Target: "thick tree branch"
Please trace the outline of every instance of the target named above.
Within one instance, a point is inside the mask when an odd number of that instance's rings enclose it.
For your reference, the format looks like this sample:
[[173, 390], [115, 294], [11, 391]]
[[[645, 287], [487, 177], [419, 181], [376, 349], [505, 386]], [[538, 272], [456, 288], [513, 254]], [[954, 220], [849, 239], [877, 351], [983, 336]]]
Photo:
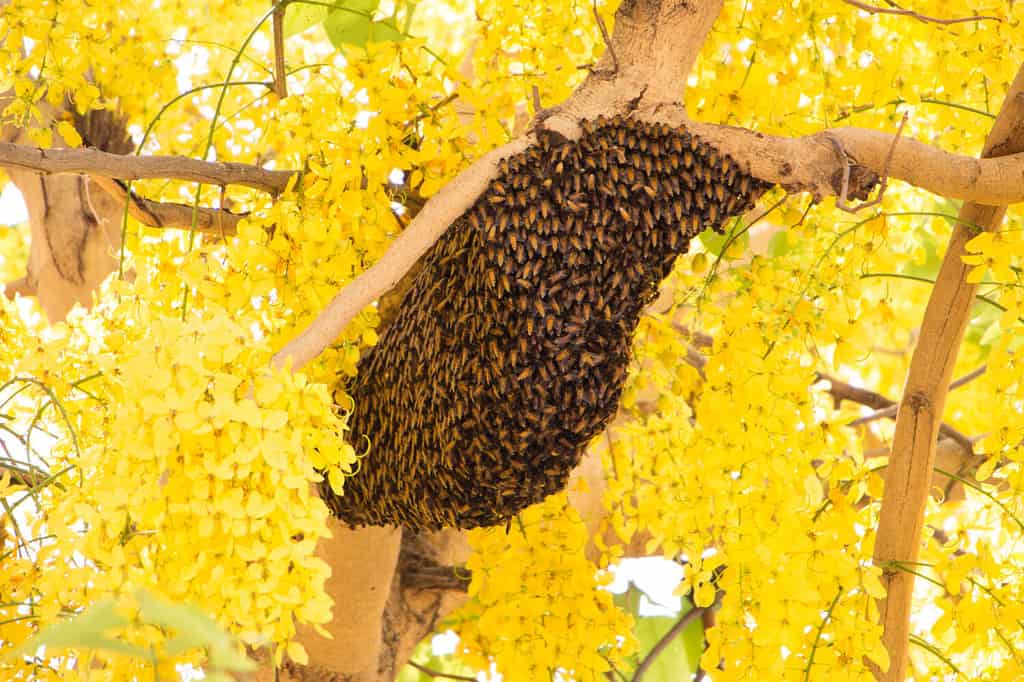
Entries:
[[[888, 598], [879, 601], [879, 610], [891, 667], [886, 671], [874, 670], [877, 679], [887, 682], [899, 682], [905, 678], [908, 656], [909, 619], [915, 577], [907, 572], [887, 569], [895, 562], [913, 562], [917, 560], [922, 538], [924, 515], [936, 453], [936, 440], [953, 368], [978, 286], [965, 281], [969, 268], [962, 260], [966, 244], [976, 233], [975, 225], [986, 230], [997, 230], [1005, 214], [1005, 207], [966, 202], [961, 211], [921, 324], [921, 340], [915, 348], [898, 414], [876, 538], [874, 562], [882, 568]], [[1022, 67], [1011, 86], [983, 149], [982, 157], [1024, 151], [1024, 71]]]
[[47, 174], [83, 174], [129, 180], [153, 178], [172, 179], [216, 185], [236, 185], [245, 186], [273, 194], [282, 192], [295, 171], [267, 169], [248, 164], [223, 162], [210, 162], [179, 156], [140, 156], [113, 154], [90, 148], [62, 149], [45, 149], [0, 141], [0, 167], [13, 168]]
[[492, 151], [482, 157], [445, 186], [424, 206], [406, 229], [394, 241], [381, 259], [346, 286], [328, 305], [308, 328], [279, 351], [273, 358], [274, 367], [283, 367], [290, 361], [293, 369], [298, 369], [319, 355], [360, 311], [391, 289], [454, 221], [468, 209], [497, 174], [499, 160], [525, 150], [532, 141], [532, 137], [526, 136]]
[[832, 141], [836, 139], [852, 162], [850, 195], [865, 194], [885, 172], [887, 156], [893, 151], [887, 177], [901, 180], [941, 196], [989, 205], [1003, 205], [1024, 201], [1024, 153], [1015, 153], [995, 158], [978, 159], [945, 151], [918, 141], [877, 131], [851, 127], [831, 129], [813, 135], [797, 138], [780, 137], [739, 128], [689, 121], [680, 110], [672, 117], [672, 122], [685, 125], [694, 133], [737, 159], [752, 175], [782, 186], [791, 192], [809, 191], [817, 198], [841, 195], [844, 165], [837, 157]]

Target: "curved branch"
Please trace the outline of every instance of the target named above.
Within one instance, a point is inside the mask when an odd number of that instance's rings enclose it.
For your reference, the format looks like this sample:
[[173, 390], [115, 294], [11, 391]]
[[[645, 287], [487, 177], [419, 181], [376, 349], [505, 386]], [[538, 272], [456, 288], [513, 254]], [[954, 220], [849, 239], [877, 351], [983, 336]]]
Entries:
[[391, 289], [450, 225], [468, 209], [497, 174], [499, 161], [522, 151], [533, 142], [532, 136], [526, 136], [489, 152], [457, 176], [428, 201], [407, 228], [394, 241], [379, 261], [362, 273], [337, 294], [311, 325], [276, 354], [272, 361], [277, 369], [291, 362], [292, 370], [298, 369], [319, 355], [360, 311]]
[[242, 185], [273, 194], [282, 192], [295, 171], [267, 169], [245, 163], [210, 162], [179, 156], [132, 156], [108, 153], [93, 148], [47, 149], [4, 142], [0, 142], [0, 167], [14, 168], [48, 174], [84, 174], [127, 180], [155, 178], [172, 179], [218, 185]]
[[914, 11], [895, 7], [883, 8], [855, 0], [842, 0], [846, 3], [870, 14], [886, 14], [910, 17], [924, 23], [930, 23], [942, 25], [948, 25], [967, 22], [987, 20], [1002, 21], [999, 17], [982, 15], [947, 19], [940, 18], [923, 15]]

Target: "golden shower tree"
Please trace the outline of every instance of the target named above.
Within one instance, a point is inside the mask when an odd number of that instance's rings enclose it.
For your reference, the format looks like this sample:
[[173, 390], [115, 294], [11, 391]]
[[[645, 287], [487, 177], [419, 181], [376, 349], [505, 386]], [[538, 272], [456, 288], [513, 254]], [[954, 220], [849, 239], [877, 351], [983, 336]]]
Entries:
[[[509, 680], [642, 679], [696, 621], [703, 650], [695, 674], [711, 679], [1018, 679], [1024, 671], [1022, 416], [1022, 230], [1010, 205], [1024, 200], [1024, 8], [1012, 2], [633, 0], [610, 4], [359, 0], [202, 3], [9, 0], [0, 5], [0, 166], [24, 197], [28, 224], [1, 231], [0, 477], [0, 666], [11, 679], [172, 679], [182, 663], [264, 679], [394, 680], [420, 640], [442, 624], [458, 632], [461, 670], [496, 670]], [[621, 404], [608, 428], [591, 442], [567, 487], [497, 528], [415, 534], [394, 526], [351, 529], [330, 516], [318, 492], [338, 495], [374, 456], [374, 436], [347, 437], [356, 365], [395, 318], [421, 255], [487, 191], [508, 160], [550, 135], [571, 147], [598, 116], [688, 133], [771, 187], [755, 208], [695, 240], [640, 317]], [[657, 643], [638, 647], [631, 616], [603, 588], [619, 558], [658, 554], [681, 564], [691, 607]], [[250, 674], [238, 652], [243, 644], [263, 668]], [[397, 485], [415, 485], [402, 470], [385, 472]]]

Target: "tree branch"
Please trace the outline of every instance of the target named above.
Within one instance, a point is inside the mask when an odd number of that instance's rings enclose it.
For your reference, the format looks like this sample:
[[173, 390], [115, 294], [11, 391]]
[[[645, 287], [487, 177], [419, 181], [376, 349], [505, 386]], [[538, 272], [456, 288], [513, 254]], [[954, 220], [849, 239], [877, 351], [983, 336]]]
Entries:
[[923, 23], [930, 23], [942, 25], [947, 25], [975, 21], [987, 20], [1002, 21], [1001, 18], [993, 16], [976, 16], [947, 19], [937, 18], [924, 15], [914, 11], [896, 7], [884, 8], [864, 3], [857, 0], [842, 0], [847, 4], [851, 5], [871, 14], [886, 14], [904, 16], [913, 18]]
[[[772, 136], [739, 128], [701, 123], [690, 120], [679, 101], [687, 74], [721, 6], [721, 1], [648, 0], [621, 4], [611, 39], [618, 69], [612, 69], [612, 50], [608, 50], [581, 86], [564, 102], [539, 113], [532, 125], [534, 130], [544, 128], [573, 141], [581, 135], [580, 120], [625, 113], [639, 119], [684, 127], [737, 160], [752, 176], [781, 185], [790, 192], [809, 191], [817, 198], [839, 194], [847, 174], [848, 198], [865, 199], [881, 175], [901, 179], [946, 196], [992, 203], [1024, 202], [1024, 153], [985, 161], [952, 154], [919, 142], [864, 129], [844, 128], [795, 139]], [[534, 138], [528, 134], [484, 156], [433, 197], [378, 262], [342, 289], [309, 327], [273, 356], [273, 366], [300, 368], [320, 354], [361, 310], [392, 288], [445, 230], [476, 200], [496, 173], [498, 160], [526, 149]], [[845, 152], [843, 160], [837, 159], [831, 139], [840, 142]]]
[[[733, 157], [751, 174], [763, 180], [778, 184], [791, 192], [808, 191], [818, 198], [841, 195], [846, 160], [837, 158], [832, 140], [838, 140], [851, 163], [849, 197], [866, 196], [881, 176], [898, 179], [941, 196], [989, 205], [1003, 205], [1024, 201], [1024, 153], [1015, 153], [995, 158], [980, 159], [951, 153], [918, 141], [877, 131], [852, 127], [831, 129], [800, 138], [774, 136], [741, 128], [691, 121], [680, 107], [676, 112], [659, 117], [662, 121], [687, 127], [696, 135]], [[886, 175], [886, 162], [891, 150], [892, 158]]]
[[463, 680], [471, 682], [477, 682], [477, 678], [461, 675], [445, 673], [431, 669], [412, 660], [410, 660], [406, 663], [412, 667], [431, 678], [440, 679]]
[[127, 180], [155, 178], [172, 179], [216, 185], [242, 185], [276, 195], [283, 191], [294, 171], [267, 169], [248, 164], [223, 162], [210, 162], [179, 156], [140, 156], [113, 154], [90, 148], [58, 149], [43, 149], [31, 146], [0, 142], [0, 167], [14, 168], [48, 174], [84, 174]]
[[137, 196], [133, 193], [129, 196], [128, 190], [119, 182], [111, 178], [93, 175], [90, 179], [115, 199], [123, 204], [127, 201], [129, 214], [141, 223], [154, 228], [170, 228], [193, 229], [193, 213], [195, 213], [195, 231], [224, 237], [235, 234], [238, 222], [245, 216], [222, 209], [214, 209], [175, 203], [157, 202]]
[[[841, 400], [847, 400], [876, 409], [874, 413], [850, 422], [847, 426], [859, 426], [881, 418], [894, 418], [899, 408], [896, 402], [876, 392], [851, 385], [818, 371], [817, 379], [831, 382], [829, 391], [837, 405]], [[968, 454], [974, 455], [973, 444], [976, 439], [967, 436], [946, 422], [942, 422], [939, 429], [939, 434], [954, 441]], [[949, 385], [951, 391], [983, 373], [985, 365]]]
[[[997, 205], [964, 204], [921, 323], [921, 339], [914, 351], [898, 415], [876, 537], [874, 563], [881, 567], [916, 561], [921, 543], [924, 516], [936, 454], [936, 440], [953, 368], [977, 288], [965, 280], [969, 267], [962, 260], [966, 244], [976, 233], [975, 225], [990, 231], [999, 227], [1005, 214], [1004, 202], [993, 202]], [[888, 596], [879, 601], [880, 620], [884, 628], [883, 637], [891, 665], [885, 673], [870, 664], [877, 679], [886, 682], [896, 682], [904, 679], [908, 660], [909, 618], [915, 576], [901, 571], [886, 571], [882, 577]], [[982, 157], [1020, 152], [1024, 147], [1024, 71], [1022, 67], [1012, 84], [983, 149]]]
[[5, 473], [9, 475], [12, 483], [24, 486], [31, 489], [38, 485], [40, 481], [46, 480], [50, 475], [50, 473], [26, 463], [22, 467], [12, 462], [0, 462], [0, 478]]
[[816, 372], [817, 381], [827, 381], [830, 385], [828, 392], [832, 395], [836, 408], [842, 400], [854, 402], [877, 410], [896, 404], [892, 400], [874, 391], [851, 385], [823, 372]]
[[274, 80], [273, 84], [275, 93], [280, 99], [287, 98], [286, 72], [284, 54], [284, 19], [286, 7], [285, 3], [278, 3], [273, 12], [272, 23], [275, 63]]
[[26, 296], [33, 296], [37, 293], [35, 287], [26, 275], [22, 277], [5, 284], [4, 294], [6, 298], [13, 300], [16, 295]]
[[360, 311], [392, 288], [449, 226], [468, 209], [497, 174], [499, 161], [526, 149], [533, 141], [532, 136], [526, 136], [492, 151], [482, 157], [461, 173], [429, 200], [406, 229], [394, 241], [380, 260], [357, 277], [337, 294], [311, 325], [276, 354], [272, 361], [276, 368], [284, 367], [290, 360], [293, 369], [298, 369], [319, 355]]

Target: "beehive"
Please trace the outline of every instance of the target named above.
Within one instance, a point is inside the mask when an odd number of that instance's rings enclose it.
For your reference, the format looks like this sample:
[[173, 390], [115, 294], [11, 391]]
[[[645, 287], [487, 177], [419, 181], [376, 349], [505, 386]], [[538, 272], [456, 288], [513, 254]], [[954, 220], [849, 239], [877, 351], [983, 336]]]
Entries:
[[412, 529], [465, 528], [503, 523], [523, 508], [563, 488], [587, 443], [602, 430], [616, 411], [627, 370], [631, 339], [643, 309], [656, 296], [658, 286], [695, 234], [749, 208], [767, 185], [743, 173], [731, 159], [682, 130], [617, 118], [584, 123], [582, 137], [572, 142], [542, 131], [537, 145], [501, 163], [500, 174], [472, 207], [429, 250], [391, 325], [360, 362], [358, 376], [348, 389], [356, 403], [350, 419], [352, 442], [370, 441], [370, 451], [340, 497], [323, 491], [333, 512], [351, 525], [401, 524]]

